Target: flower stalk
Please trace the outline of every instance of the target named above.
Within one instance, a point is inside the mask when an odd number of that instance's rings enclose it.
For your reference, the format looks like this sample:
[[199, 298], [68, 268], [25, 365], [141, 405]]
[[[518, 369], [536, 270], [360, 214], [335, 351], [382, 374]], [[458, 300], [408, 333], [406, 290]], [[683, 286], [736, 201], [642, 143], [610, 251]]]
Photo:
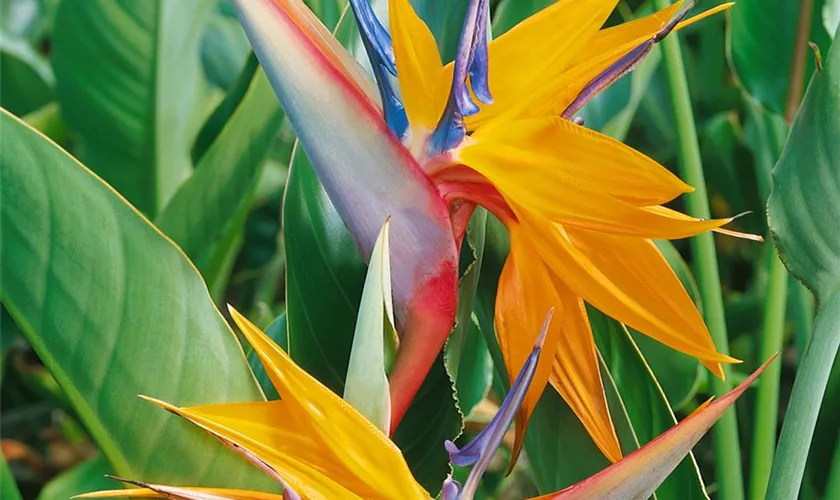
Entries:
[[[695, 187], [695, 192], [686, 195], [686, 206], [688, 214], [699, 219], [707, 219], [711, 217], [705, 179], [686, 76], [678, 35], [674, 33], [662, 40], [665, 68], [676, 124], [681, 173], [686, 182]], [[719, 270], [712, 233], [707, 232], [698, 235], [691, 240], [692, 250], [695, 262], [694, 269], [700, 296], [704, 307], [703, 314], [716, 348], [722, 353], [729, 354], [729, 345], [720, 282]], [[742, 500], [744, 496], [744, 483], [742, 475], [736, 411], [734, 407], [726, 412], [713, 430], [715, 446], [716, 469], [719, 473], [720, 497], [733, 500]], [[715, 395], [722, 396], [729, 391], [731, 384], [725, 380], [713, 378], [712, 385]], [[657, 8], [666, 8], [671, 3], [667, 0], [656, 0]], [[725, 364], [723, 369], [728, 375], [729, 369]]]

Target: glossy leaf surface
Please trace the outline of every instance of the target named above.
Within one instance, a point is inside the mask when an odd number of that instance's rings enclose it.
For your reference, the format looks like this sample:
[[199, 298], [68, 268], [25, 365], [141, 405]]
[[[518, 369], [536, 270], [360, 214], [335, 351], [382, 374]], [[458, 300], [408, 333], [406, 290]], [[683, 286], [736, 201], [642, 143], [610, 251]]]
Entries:
[[3, 111], [2, 117], [2, 241], [0, 248], [3, 276], [2, 301], [60, 386], [118, 474], [170, 483], [271, 486], [257, 470], [183, 423], [136, 397], [145, 393], [186, 404], [256, 400], [262, 397], [231, 329], [215, 307], [199, 274], [180, 250], [106, 184], [49, 141]]

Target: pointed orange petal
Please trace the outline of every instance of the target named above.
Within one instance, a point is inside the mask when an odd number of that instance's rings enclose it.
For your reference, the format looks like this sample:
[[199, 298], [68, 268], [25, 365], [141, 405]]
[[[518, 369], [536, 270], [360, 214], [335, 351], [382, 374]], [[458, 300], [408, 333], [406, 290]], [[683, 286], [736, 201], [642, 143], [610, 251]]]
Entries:
[[[677, 2], [667, 8], [645, 17], [600, 31], [589, 39], [585, 47], [577, 53], [569, 67], [563, 72], [555, 74], [553, 79], [543, 82], [542, 87], [534, 87], [526, 97], [504, 111], [507, 116], [559, 116], [577, 96], [584, 87], [603, 71], [633, 49], [655, 34], [681, 7], [682, 2]], [[718, 6], [678, 24], [675, 31], [684, 28], [713, 14], [729, 8], [733, 3]]]
[[297, 420], [286, 401], [209, 405], [191, 408], [179, 408], [158, 400], [144, 398], [186, 419], [219, 439], [226, 444], [230, 443], [245, 450], [261, 461], [277, 474], [299, 494], [307, 498], [328, 500], [334, 498], [366, 498], [370, 492], [375, 490], [361, 481], [345, 468], [343, 464], [325, 450], [321, 442], [304, 422]]
[[530, 170], [529, 175], [543, 178], [548, 182], [555, 178], [591, 192], [598, 192], [609, 195], [636, 206], [658, 205], [672, 200], [681, 194], [692, 192], [693, 188], [685, 183], [667, 169], [649, 157], [604, 134], [582, 127], [559, 117], [544, 117], [500, 123], [496, 127], [491, 123], [472, 134], [475, 141], [466, 146], [465, 150], [490, 147], [493, 154], [508, 162], [522, 164], [521, 170]]
[[[727, 224], [731, 219], [698, 220], [688, 216], [674, 217], [655, 208], [637, 206], [600, 191], [598, 178], [578, 178], [566, 171], [545, 165], [539, 153], [507, 147], [503, 141], [483, 140], [479, 137], [457, 151], [457, 160], [473, 169], [488, 179], [508, 201], [521, 206], [547, 219], [572, 227], [614, 234], [647, 238], [674, 239], [689, 237]], [[581, 163], [578, 169], [593, 168], [601, 162], [596, 148], [579, 148], [572, 135], [568, 142], [557, 145], [557, 157], [572, 151], [576, 161]], [[640, 154], [625, 146], [616, 147], [615, 166], [623, 159], [629, 164], [635, 164]], [[621, 186], [604, 179], [599, 183], [614, 191], [621, 191]], [[569, 124], [573, 128], [582, 129], [579, 125]], [[660, 190], [654, 197], [663, 195]], [[651, 191], [657, 192], [656, 184]], [[680, 189], [687, 187], [680, 183]]]
[[[708, 363], [733, 362], [737, 361], [715, 350], [702, 323], [696, 321], [696, 311], [690, 301], [686, 304], [676, 297], [685, 293], [660, 255], [641, 248], [642, 244], [649, 246], [648, 242], [633, 244], [634, 238], [624, 238], [633, 252], [622, 253], [622, 246], [594, 247], [598, 250], [590, 250], [584, 244], [592, 242], [592, 238], [618, 238], [588, 232], [589, 239], [581, 240], [579, 233], [575, 233], [576, 242], [571, 241], [572, 233], [515, 205], [514, 210], [547, 264], [576, 294], [608, 315], [637, 329], [652, 335], [674, 347], [689, 353]], [[659, 282], [663, 276], [670, 276], [663, 287]], [[615, 239], [607, 239], [605, 244], [616, 245]], [[672, 308], [688, 318], [676, 318], [677, 313]], [[622, 264], [608, 262], [612, 259], [618, 260]], [[578, 244], [584, 245], [582, 250]], [[683, 330], [687, 326], [690, 330]]]
[[[531, 352], [546, 315], [551, 309], [560, 305], [547, 269], [521, 229], [514, 223], [509, 227], [510, 233], [511, 249], [499, 280], [495, 314], [496, 331], [509, 380], [514, 380]], [[534, 377], [517, 414], [515, 440], [511, 461], [513, 463], [521, 450], [529, 419], [540, 398], [551, 374], [553, 354], [561, 331], [561, 322], [555, 313], [555, 319], [549, 325], [539, 362]]]
[[[599, 30], [617, 4], [617, 0], [565, 0], [553, 4], [523, 21], [489, 44], [489, 88], [493, 98], [493, 104], [481, 105], [481, 112], [466, 118], [466, 126], [471, 130], [517, 105], [525, 96], [540, 88], [570, 66], [575, 57]], [[452, 68], [451, 64], [446, 67], [447, 74], [451, 75]]]
[[414, 479], [400, 451], [392, 441], [351, 406], [295, 364], [288, 355], [258, 328], [231, 307], [230, 312], [234, 320], [248, 341], [254, 348], [282, 399], [288, 406], [288, 411], [301, 424], [305, 423], [309, 430], [308, 436], [313, 439], [321, 439], [324, 453], [332, 453], [345, 468], [364, 483], [375, 488], [383, 497], [428, 498], [428, 494]]
[[572, 292], [558, 277], [554, 275], [555, 287], [564, 307], [558, 316], [562, 319], [562, 333], [559, 337], [550, 381], [582, 423], [598, 447], [610, 461], [615, 462], [622, 458], [621, 450], [608, 408], [593, 336], [583, 301]]
[[619, 287], [629, 292], [639, 304], [658, 317], [668, 329], [643, 329], [629, 321], [624, 321], [628, 325], [677, 350], [700, 359], [716, 375], [722, 378], [723, 372], [719, 362], [708, 360], [706, 356], [711, 352], [719, 356], [704, 321], [674, 272], [653, 242], [638, 238], [632, 238], [568, 229], [567, 233], [573, 245], [586, 255], [590, 262]]
[[390, 25], [401, 93], [412, 130], [413, 135], [423, 135], [421, 131], [432, 131], [440, 118], [446, 102], [447, 95], [445, 90], [436, 93], [443, 71], [443, 66], [435, 40], [430, 30], [417, 14], [408, 0], [389, 0]]

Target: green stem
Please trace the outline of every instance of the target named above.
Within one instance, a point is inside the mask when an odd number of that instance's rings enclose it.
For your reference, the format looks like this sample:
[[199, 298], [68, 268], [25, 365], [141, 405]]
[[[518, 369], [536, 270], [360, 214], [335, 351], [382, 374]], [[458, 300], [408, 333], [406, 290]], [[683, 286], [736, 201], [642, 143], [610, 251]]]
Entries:
[[[770, 365], [758, 382], [754, 422], [752, 461], [750, 480], [750, 498], [754, 500], [764, 500], [774, 453], [777, 434], [778, 418], [778, 409], [781, 363], [777, 362]], [[788, 274], [777, 254], [773, 249], [769, 266], [769, 276], [766, 293], [759, 361], [765, 360], [781, 350], [783, 341]]]
[[[697, 190], [686, 196], [687, 211], [692, 216], [703, 219], [710, 219], [710, 211], [700, 153], [682, 55], [677, 34], [672, 33], [662, 41], [665, 68], [675, 117], [679, 151], [681, 173], [685, 181]], [[729, 350], [718, 266], [712, 232], [707, 232], [693, 238], [692, 245], [695, 274], [703, 306], [705, 319], [717, 349], [724, 354]], [[736, 413], [734, 406], [726, 412], [713, 429], [716, 468], [718, 472], [719, 498], [730, 500], [742, 500], [744, 496], [743, 480]], [[730, 383], [714, 378], [711, 384], [716, 395], [722, 396], [730, 390]], [[669, 0], [656, 0], [657, 9], [663, 9], [670, 5]], [[723, 369], [728, 373], [728, 366]]]
[[807, 347], [813, 327], [814, 317], [814, 299], [812, 294], [804, 285], [791, 276], [790, 290], [792, 297], [792, 316], [794, 328], [794, 336], [797, 355], [797, 361], [801, 362]]
[[788, 500], [796, 498], [800, 488], [815, 426], [829, 377], [840, 343], [840, 292], [824, 304], [821, 303], [820, 312], [815, 321], [815, 328], [811, 341], [799, 367], [795, 380], [784, 421], [771, 473], [767, 496], [767, 500]]

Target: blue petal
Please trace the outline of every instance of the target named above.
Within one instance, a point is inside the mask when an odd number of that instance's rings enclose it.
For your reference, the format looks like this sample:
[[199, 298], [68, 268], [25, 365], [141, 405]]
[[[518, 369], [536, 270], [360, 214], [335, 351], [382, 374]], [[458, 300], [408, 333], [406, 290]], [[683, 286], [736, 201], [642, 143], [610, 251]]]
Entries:
[[377, 18], [372, 8], [367, 0], [350, 0], [351, 5], [363, 40], [364, 40], [366, 49], [373, 65], [379, 64], [385, 67], [389, 73], [395, 76], [397, 75], [396, 65], [392, 42], [390, 35]]
[[[465, 19], [454, 62], [453, 78], [448, 103], [429, 143], [429, 154], [434, 155], [455, 147], [462, 141], [466, 133], [463, 117], [478, 113], [480, 109], [471, 97], [470, 88], [481, 103], [490, 104], [492, 100], [488, 84], [488, 36], [487, 25], [489, 21], [489, 0], [470, 0]], [[470, 87], [466, 81], [469, 75]]]
[[651, 50], [653, 46], [667, 36], [686, 15], [695, 4], [695, 0], [688, 0], [677, 12], [661, 29], [650, 38], [641, 43], [608, 67], [589, 82], [561, 115], [564, 119], [570, 119], [590, 100], [636, 67]]

